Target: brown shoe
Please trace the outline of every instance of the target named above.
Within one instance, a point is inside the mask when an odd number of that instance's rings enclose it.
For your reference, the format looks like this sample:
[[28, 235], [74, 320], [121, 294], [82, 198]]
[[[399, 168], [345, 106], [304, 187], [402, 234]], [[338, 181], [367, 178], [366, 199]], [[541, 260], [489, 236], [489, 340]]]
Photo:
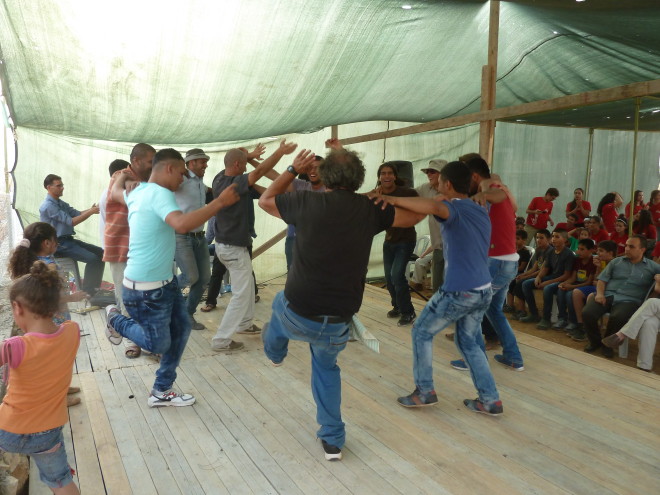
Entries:
[[68, 395], [72, 394], [79, 393], [81, 389], [78, 387], [69, 387], [68, 391], [67, 392]]
[[216, 305], [212, 304], [208, 304], [201, 308], [200, 307], [200, 311], [205, 312], [209, 312], [216, 308]]
[[624, 336], [620, 336], [617, 332], [613, 334], [608, 336], [602, 339], [602, 343], [609, 348], [614, 349], [618, 348], [624, 342], [626, 338]]
[[141, 354], [141, 348], [135, 344], [125, 348], [125, 356], [130, 359], [134, 359], [140, 356]]
[[216, 352], [227, 352], [243, 350], [245, 345], [241, 342], [234, 341], [232, 340], [229, 345], [225, 346], [218, 346], [212, 345], [212, 350]]
[[79, 397], [75, 397], [67, 396], [67, 407], [71, 407], [77, 405], [81, 403], [81, 399]]

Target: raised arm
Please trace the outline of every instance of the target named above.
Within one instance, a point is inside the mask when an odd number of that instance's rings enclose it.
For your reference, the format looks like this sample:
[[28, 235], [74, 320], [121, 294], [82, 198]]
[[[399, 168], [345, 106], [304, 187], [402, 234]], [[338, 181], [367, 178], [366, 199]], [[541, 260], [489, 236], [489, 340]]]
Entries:
[[259, 179], [267, 174], [279, 161], [284, 155], [292, 153], [298, 145], [294, 143], [287, 143], [286, 140], [282, 140], [279, 146], [272, 155], [257, 165], [255, 169], [248, 174], [248, 182], [249, 186], [253, 186]]
[[240, 198], [236, 190], [236, 184], [232, 185], [223, 190], [219, 196], [203, 207], [185, 214], [178, 210], [172, 212], [166, 216], [165, 222], [173, 228], [177, 233], [182, 234], [186, 233], [204, 224], [220, 210], [229, 206], [237, 202]]
[[[288, 172], [279, 175], [267, 189], [262, 193], [258, 203], [261, 208], [269, 214], [278, 218], [282, 218], [277, 207], [275, 199], [279, 194], [283, 194], [293, 182], [295, 175]], [[303, 149], [298, 154], [294, 160], [292, 166], [297, 173], [304, 173], [308, 172], [315, 158], [314, 153], [310, 150]]]

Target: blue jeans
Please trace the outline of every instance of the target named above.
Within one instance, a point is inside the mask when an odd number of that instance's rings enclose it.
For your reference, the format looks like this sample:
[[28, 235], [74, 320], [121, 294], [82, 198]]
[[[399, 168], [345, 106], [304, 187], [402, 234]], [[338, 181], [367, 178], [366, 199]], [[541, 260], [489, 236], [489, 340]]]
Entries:
[[490, 288], [483, 290], [475, 290], [460, 292], [446, 292], [441, 289], [433, 295], [414, 324], [412, 329], [413, 351], [413, 369], [415, 384], [423, 394], [434, 390], [432, 362], [434, 336], [452, 323], [456, 325], [455, 340], [457, 347], [468, 366], [474, 385], [478, 392], [480, 400], [487, 405], [500, 399], [483, 347], [483, 340], [481, 332], [481, 321], [491, 302], [492, 292]]
[[38, 467], [41, 481], [51, 488], [60, 488], [72, 482], [72, 471], [68, 463], [63, 439], [62, 426], [53, 429], [41, 432], [29, 434], [14, 434], [0, 429], [0, 449], [8, 452], [28, 455], [34, 460]]
[[573, 289], [567, 291], [559, 290], [557, 294], [558, 307], [559, 307], [561, 299], [561, 303], [565, 309], [565, 313], [569, 322], [573, 323], [577, 323], [577, 318], [575, 312], [572, 298], [573, 296]]
[[391, 297], [392, 307], [398, 309], [401, 313], [406, 315], [414, 313], [414, 309], [411, 301], [410, 290], [405, 274], [406, 267], [414, 250], [415, 242], [402, 242], [396, 243], [384, 242], [383, 247], [383, 259], [386, 284]]
[[133, 342], [141, 348], [155, 354], [161, 354], [160, 366], [156, 373], [156, 379], [153, 387], [156, 392], [164, 392], [170, 390], [177, 376], [176, 369], [179, 364], [191, 331], [191, 322], [186, 310], [185, 302], [175, 278], [170, 283], [160, 288], [146, 291], [134, 290], [123, 286], [123, 301], [130, 318], [117, 314], [111, 321], [112, 325], [116, 331]]
[[348, 323], [338, 323], [316, 322], [303, 317], [292, 311], [283, 292], [279, 292], [273, 300], [271, 320], [263, 327], [262, 336], [266, 356], [275, 363], [281, 363], [287, 355], [289, 339], [309, 342], [312, 360], [312, 374], [311, 383], [313, 396], [317, 407], [317, 421], [320, 426], [316, 436], [332, 445], [342, 448], [345, 442], [345, 427], [341, 417], [341, 382], [340, 369], [337, 363], [337, 356], [346, 346], [349, 336]]
[[[539, 312], [536, 303], [533, 292], [536, 288], [535, 284], [535, 278], [523, 280], [521, 287], [524, 299], [528, 306], [531, 315], [538, 316]], [[543, 289], [543, 294], [544, 306], [543, 310], [545, 319], [546, 308], [546, 292], [545, 290], [548, 286]], [[548, 315], [547, 319], [549, 320], [552, 307], [552, 295], [550, 295], [550, 304], [547, 311]], [[550, 279], [550, 277], [543, 277], [541, 281], [546, 281]]]
[[202, 297], [204, 290], [210, 279], [210, 266], [208, 246], [204, 237], [192, 237], [188, 235], [176, 234], [176, 240], [175, 261], [182, 273], [178, 280], [180, 288], [190, 285], [190, 290], [187, 299], [187, 311], [189, 315], [193, 315]]
[[511, 280], [513, 280], [517, 274], [518, 262], [489, 258], [488, 262], [489, 266], [489, 270], [492, 278], [492, 288], [493, 294], [491, 302], [486, 312], [486, 317], [491, 323], [498, 337], [503, 349], [503, 355], [515, 364], [523, 365], [523, 360], [517, 342], [516, 338], [510, 325], [502, 310]]
[[90, 295], [94, 295], [101, 285], [104, 269], [104, 263], [102, 260], [104, 252], [102, 248], [70, 237], [58, 237], [58, 247], [55, 253], [55, 257], [67, 257], [77, 261], [85, 263], [85, 267], [83, 279], [82, 290], [86, 292]]

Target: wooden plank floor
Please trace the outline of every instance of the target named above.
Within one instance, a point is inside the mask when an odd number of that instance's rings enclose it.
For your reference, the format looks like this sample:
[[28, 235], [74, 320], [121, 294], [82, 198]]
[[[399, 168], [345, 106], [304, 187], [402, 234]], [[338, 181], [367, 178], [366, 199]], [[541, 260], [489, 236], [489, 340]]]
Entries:
[[[382, 343], [379, 355], [354, 342], [340, 355], [343, 379], [343, 414], [347, 427], [347, 441], [342, 462], [326, 462], [316, 436], [315, 408], [309, 385], [310, 359], [307, 345], [292, 341], [284, 367], [272, 367], [263, 355], [260, 337], [240, 337], [248, 351], [219, 355], [210, 350], [210, 339], [230, 297], [223, 297], [215, 311], [197, 316], [210, 330], [193, 332], [180, 367], [177, 387], [198, 397], [195, 406], [183, 408], [148, 409], [146, 401], [158, 363], [149, 355], [131, 361], [123, 356], [123, 346], [111, 346], [104, 336], [104, 312], [75, 316], [84, 331], [72, 381], [81, 387], [82, 404], [70, 409], [70, 423], [64, 428], [67, 447], [82, 494], [362, 494], [478, 494], [657, 494], [660, 477], [660, 377], [525, 334], [518, 335], [525, 361], [525, 373], [512, 372], [491, 361], [506, 413], [496, 419], [468, 412], [461, 401], [476, 396], [468, 373], [456, 371], [447, 364], [458, 355], [452, 342], [441, 336], [435, 340], [434, 369], [439, 405], [414, 411], [397, 406], [396, 397], [412, 391], [410, 327], [400, 328], [383, 316], [389, 307], [386, 291], [367, 286], [360, 319]], [[273, 295], [284, 286], [279, 278], [260, 291], [261, 300], [256, 306], [258, 324], [268, 321]], [[33, 471], [31, 493], [49, 493]]]

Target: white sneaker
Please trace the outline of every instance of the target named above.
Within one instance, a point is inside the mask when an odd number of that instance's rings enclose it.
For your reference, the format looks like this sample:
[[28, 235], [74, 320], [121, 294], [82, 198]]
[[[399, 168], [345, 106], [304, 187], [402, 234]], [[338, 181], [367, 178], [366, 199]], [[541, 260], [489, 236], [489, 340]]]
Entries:
[[194, 396], [190, 394], [181, 393], [181, 394], [175, 392], [171, 390], [164, 392], [157, 392], [152, 390], [150, 397], [148, 399], [148, 406], [153, 408], [156, 407], [165, 407], [172, 406], [177, 407], [190, 406], [194, 404], [196, 400]]
[[110, 342], [114, 345], [118, 345], [122, 342], [123, 338], [112, 326], [110, 322], [111, 318], [121, 313], [116, 305], [109, 305], [105, 307], [106, 313], [106, 328], [105, 332], [106, 336]]

